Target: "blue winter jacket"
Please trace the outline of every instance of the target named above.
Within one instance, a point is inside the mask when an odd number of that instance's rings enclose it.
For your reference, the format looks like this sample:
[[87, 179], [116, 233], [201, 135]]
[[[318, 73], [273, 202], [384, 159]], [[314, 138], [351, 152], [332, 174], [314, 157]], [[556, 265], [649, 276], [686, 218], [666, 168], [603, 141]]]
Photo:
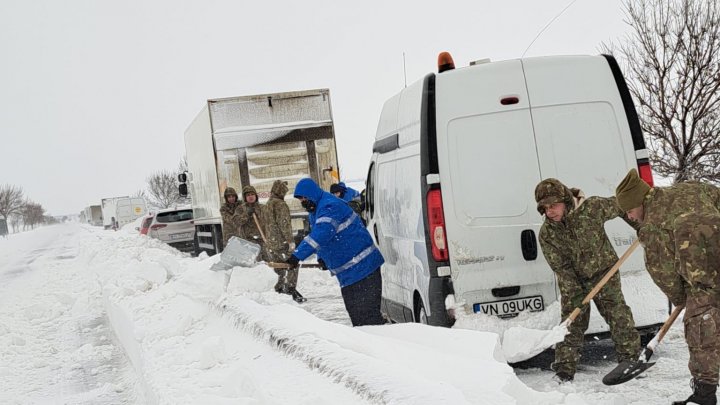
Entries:
[[304, 197], [316, 204], [314, 215], [309, 215], [311, 231], [298, 246], [292, 254], [300, 260], [304, 260], [315, 252], [323, 260], [332, 274], [336, 276], [341, 287], [351, 285], [367, 277], [383, 264], [384, 260], [379, 250], [374, 244], [370, 235], [364, 227], [360, 218], [346, 203], [329, 193], [324, 191], [310, 178], [304, 178], [297, 183], [294, 193], [295, 198]]
[[345, 192], [342, 198], [343, 201], [349, 202], [356, 198], [359, 198], [360, 194], [358, 191], [350, 187], [346, 186], [344, 182], [339, 182], [338, 185], [344, 188]]

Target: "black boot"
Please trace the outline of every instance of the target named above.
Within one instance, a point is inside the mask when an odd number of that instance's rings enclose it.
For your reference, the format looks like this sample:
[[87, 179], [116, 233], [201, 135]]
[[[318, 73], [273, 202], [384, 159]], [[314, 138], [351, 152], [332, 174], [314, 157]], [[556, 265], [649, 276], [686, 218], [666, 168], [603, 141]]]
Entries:
[[674, 405], [684, 405], [688, 404], [709, 405], [716, 405], [717, 403], [716, 393], [717, 385], [704, 383], [703, 382], [692, 379], [690, 384], [693, 389], [693, 394], [684, 401], [676, 401], [671, 404]]
[[289, 292], [295, 302], [302, 303], [307, 301], [307, 299], [302, 296], [297, 290], [293, 288]]

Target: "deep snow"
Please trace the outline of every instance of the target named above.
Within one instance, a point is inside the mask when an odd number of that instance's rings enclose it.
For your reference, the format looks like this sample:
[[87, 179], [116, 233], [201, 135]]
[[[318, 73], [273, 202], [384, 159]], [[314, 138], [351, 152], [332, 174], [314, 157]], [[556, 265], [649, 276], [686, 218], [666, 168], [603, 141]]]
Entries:
[[315, 269], [301, 269], [298, 288], [309, 300], [301, 305], [272, 291], [276, 276], [266, 265], [234, 269], [225, 293], [225, 274], [209, 270], [217, 257], [192, 258], [148, 237], [137, 235], [132, 223], [116, 233], [74, 223], [38, 229], [0, 240], [0, 387], [0, 403], [312, 404], [361, 403], [424, 404], [663, 404], [688, 395], [687, 352], [679, 319], [653, 355], [658, 362], [644, 377], [613, 388], [602, 385], [601, 379], [614, 365], [609, 341], [591, 344], [573, 383], [557, 386], [543, 364], [525, 370], [507, 366], [497, 333], [468, 330], [482, 326], [482, 318], [462, 319], [454, 329], [405, 324], [350, 328], [336, 281], [326, 272]]

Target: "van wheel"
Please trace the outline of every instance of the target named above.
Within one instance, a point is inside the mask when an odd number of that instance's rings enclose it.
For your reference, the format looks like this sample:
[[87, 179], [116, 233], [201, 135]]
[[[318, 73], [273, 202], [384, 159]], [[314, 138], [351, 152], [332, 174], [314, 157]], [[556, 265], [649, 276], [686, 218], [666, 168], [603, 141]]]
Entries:
[[416, 317], [416, 322], [419, 323], [427, 325], [428, 323], [428, 317], [422, 301], [422, 299], [418, 299], [416, 306], [416, 314], [415, 319]]

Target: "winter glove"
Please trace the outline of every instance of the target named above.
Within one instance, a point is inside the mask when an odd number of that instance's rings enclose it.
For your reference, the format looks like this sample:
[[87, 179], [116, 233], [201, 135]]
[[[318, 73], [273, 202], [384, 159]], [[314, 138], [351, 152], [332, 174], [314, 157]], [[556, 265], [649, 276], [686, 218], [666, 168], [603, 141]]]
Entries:
[[292, 255], [286, 260], [286, 262], [290, 267], [290, 269], [295, 269], [299, 267], [299, 260], [296, 256]]
[[322, 270], [328, 270], [328, 269], [325, 263], [322, 259], [318, 257], [317, 260], [319, 265]]

